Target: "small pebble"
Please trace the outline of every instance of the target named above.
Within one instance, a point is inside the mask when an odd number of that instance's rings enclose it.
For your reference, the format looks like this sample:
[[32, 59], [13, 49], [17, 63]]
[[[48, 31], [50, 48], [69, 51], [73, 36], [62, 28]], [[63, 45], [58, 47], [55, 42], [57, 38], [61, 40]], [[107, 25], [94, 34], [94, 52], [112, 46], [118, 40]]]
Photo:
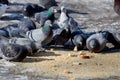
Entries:
[[82, 63], [78, 62], [74, 62], [73, 65], [82, 65]]
[[71, 53], [67, 55], [70, 57], [77, 57], [77, 55]]
[[67, 74], [71, 74], [73, 72], [65, 70], [64, 73]]

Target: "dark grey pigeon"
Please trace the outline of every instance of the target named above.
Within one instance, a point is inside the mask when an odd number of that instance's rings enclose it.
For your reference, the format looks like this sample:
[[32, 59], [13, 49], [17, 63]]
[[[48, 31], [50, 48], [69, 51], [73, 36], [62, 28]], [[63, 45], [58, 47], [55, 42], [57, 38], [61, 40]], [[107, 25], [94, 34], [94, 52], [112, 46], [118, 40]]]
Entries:
[[67, 32], [65, 29], [57, 28], [59, 29], [54, 30], [53, 33], [54, 31], [53, 35], [53, 39], [51, 43], [53, 46], [54, 44], [56, 48], [56, 45], [63, 45], [70, 39], [71, 35], [70, 29], [69, 28]]
[[3, 46], [8, 44], [9, 43], [9, 39], [2, 36], [0, 36], [0, 58], [2, 58], [3, 54], [1, 51], [1, 47], [3, 47]]
[[114, 48], [120, 48], [120, 32], [115, 30], [116, 31], [112, 30], [113, 31], [109, 30], [111, 31], [104, 31], [109, 34], [108, 35], [107, 40], [114, 45]]
[[53, 7], [49, 8], [49, 9], [42, 12], [38, 13], [35, 14], [35, 19], [42, 27], [44, 25], [45, 21], [49, 19], [49, 21], [50, 19], [53, 23], [55, 19], [54, 15], [57, 11], [55, 7]]
[[21, 19], [21, 21], [22, 22], [18, 23], [18, 27], [21, 31], [22, 30], [26, 32], [30, 30], [36, 29], [36, 26], [34, 22], [29, 18], [25, 18]]
[[53, 6], [57, 6], [57, 2], [54, 0], [39, 0], [41, 6], [42, 6], [48, 9]]
[[92, 35], [87, 39], [86, 43], [86, 47], [92, 52], [98, 52], [102, 51], [105, 47], [107, 42], [107, 34], [105, 33], [99, 32], [97, 33]]
[[78, 30], [77, 32], [77, 30], [73, 32], [72, 35], [71, 39], [74, 45], [75, 46], [79, 49], [86, 49], [86, 45], [87, 35], [84, 33]]
[[25, 47], [23, 46], [13, 44], [9, 44], [9, 39], [2, 36], [0, 36], [0, 51], [1, 49], [0, 57], [7, 60], [14, 61], [21, 61], [26, 57], [28, 53]]
[[44, 26], [38, 29], [33, 30], [29, 31], [26, 32], [26, 36], [24, 36], [28, 38], [32, 41], [39, 42], [37, 41], [41, 42], [42, 45], [45, 45], [49, 43], [50, 41], [51, 43], [53, 33], [52, 30], [51, 26], [52, 28], [52, 24], [50, 20], [48, 20], [46, 21]]
[[12, 61], [19, 62], [26, 58], [26, 57], [28, 53], [28, 51], [26, 47], [24, 46], [23, 46], [16, 44], [6, 44], [8, 45], [3, 45], [1, 48], [2, 54], [3, 52], [2, 58], [6, 60]]
[[77, 23], [79, 22], [77, 22], [71, 17], [70, 16], [68, 23], [69, 26], [72, 33], [73, 32], [77, 30], [80, 30], [81, 32], [80, 28], [81, 26]]
[[27, 54], [31, 56], [35, 55], [36, 52], [37, 54], [38, 50], [40, 51], [41, 49], [41, 52], [43, 48], [42, 47], [41, 43], [32, 41], [30, 39], [26, 38], [11, 38], [10, 40], [9, 38], [9, 43], [12, 44], [16, 44], [26, 47], [29, 53]]
[[29, 17], [33, 17], [35, 13], [45, 11], [43, 10], [47, 10], [41, 6], [40, 6], [36, 4], [28, 3], [24, 5], [23, 10], [24, 11], [22, 11], [25, 16]]

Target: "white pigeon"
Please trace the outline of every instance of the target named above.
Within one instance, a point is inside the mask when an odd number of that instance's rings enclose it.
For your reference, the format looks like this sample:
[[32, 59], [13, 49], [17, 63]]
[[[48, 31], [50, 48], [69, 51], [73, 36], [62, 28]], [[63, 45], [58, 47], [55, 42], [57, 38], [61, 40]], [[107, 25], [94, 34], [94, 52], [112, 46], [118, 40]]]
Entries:
[[60, 28], [67, 29], [68, 27], [69, 16], [68, 16], [66, 8], [63, 6], [61, 8], [61, 13], [59, 19], [57, 20], [57, 24], [58, 24]]
[[8, 7], [8, 6], [4, 4], [0, 4], [0, 17], [5, 13]]

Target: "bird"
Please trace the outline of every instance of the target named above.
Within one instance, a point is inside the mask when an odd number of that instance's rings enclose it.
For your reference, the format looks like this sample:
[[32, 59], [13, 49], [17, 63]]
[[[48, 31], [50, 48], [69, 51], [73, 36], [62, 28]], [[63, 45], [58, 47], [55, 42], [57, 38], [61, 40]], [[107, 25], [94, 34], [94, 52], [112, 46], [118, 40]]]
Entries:
[[38, 4], [48, 9], [53, 6], [57, 6], [57, 2], [54, 0], [39, 0], [39, 3], [41, 4]]
[[9, 3], [9, 1], [7, 0], [0, 0], [1, 5], [2, 4], [4, 4], [8, 5]]
[[26, 32], [31, 30], [36, 29], [36, 25], [34, 21], [29, 18], [23, 18], [23, 20], [22, 18], [18, 24], [18, 28], [21, 30], [25, 31]]
[[64, 29], [68, 30], [69, 25], [68, 24], [69, 20], [69, 16], [65, 7], [63, 5], [61, 8], [61, 13], [57, 21], [57, 23], [60, 28], [64, 28]]
[[2, 16], [6, 11], [8, 7], [6, 4], [0, 4], [0, 17], [2, 17]]
[[38, 49], [40, 51], [41, 49], [41, 52], [43, 48], [42, 47], [41, 43], [38, 42], [40, 41], [36, 42], [29, 40], [31, 39], [25, 38], [20, 38], [12, 37], [14, 38], [10, 38], [9, 41], [10, 44], [16, 44], [26, 47], [29, 53], [28, 52], [28, 56], [32, 56], [36, 54], [37, 52], [38, 54]]
[[55, 7], [52, 7], [47, 10], [43, 11], [39, 13], [35, 13], [35, 16], [34, 17], [37, 23], [38, 22], [40, 25], [41, 26], [43, 26], [46, 20], [51, 20], [53, 23], [55, 19], [55, 16], [54, 15], [57, 11]]
[[91, 36], [87, 38], [86, 45], [86, 46], [89, 50], [89, 51], [97, 53], [101, 52], [105, 47], [107, 42], [108, 42], [107, 39], [107, 33], [97, 32], [96, 33], [91, 35]]
[[106, 31], [104, 32], [108, 33], [108, 37], [107, 38], [108, 42], [112, 43], [114, 46], [114, 48], [120, 48], [120, 32], [115, 30], [116, 31], [112, 30], [108, 30], [110, 31]]
[[120, 0], [114, 0], [114, 10], [119, 16], [120, 14]]
[[70, 39], [71, 35], [70, 29], [69, 28], [67, 32], [65, 29], [57, 28], [59, 29], [55, 29], [53, 32], [53, 38], [51, 42], [51, 45], [55, 45], [55, 49], [57, 45], [63, 45], [63, 47], [65, 43]]
[[72, 17], [69, 17], [68, 24], [69, 28], [70, 26], [70, 31], [73, 32], [77, 30], [78, 31], [82, 32], [83, 31], [79, 28], [81, 27], [79, 23], [78, 25], [78, 21], [77, 23]]
[[16, 44], [5, 44], [7, 45], [3, 45], [1, 48], [2, 54], [3, 52], [2, 58], [9, 61], [19, 62], [24, 60], [26, 58], [28, 51], [26, 47], [24, 46], [23, 46]]
[[86, 49], [86, 45], [87, 35], [81, 31], [79, 30], [77, 30], [71, 33], [72, 34], [71, 39], [72, 42], [75, 47], [73, 48], [82, 49]]
[[42, 45], [45, 45], [49, 43], [52, 39], [53, 32], [51, 26], [52, 28], [52, 22], [49, 20], [47, 20], [44, 25], [44, 26], [38, 29], [32, 30], [26, 32], [25, 37], [30, 39], [32, 41], [36, 41], [37, 43], [37, 41], [41, 42]]
[[10, 24], [2, 28], [0, 28], [0, 34], [1, 32], [0, 36], [1, 34], [2, 36], [11, 38], [12, 37], [24, 37], [19, 34], [24, 33], [24, 30], [22, 30], [18, 28], [18, 24]]
[[36, 4], [30, 3], [28, 3], [24, 5], [23, 9], [22, 13], [23, 11], [24, 16], [30, 17], [34, 17], [34, 14], [38, 12], [43, 12], [41, 11], [47, 10], [41, 6], [40, 6]]

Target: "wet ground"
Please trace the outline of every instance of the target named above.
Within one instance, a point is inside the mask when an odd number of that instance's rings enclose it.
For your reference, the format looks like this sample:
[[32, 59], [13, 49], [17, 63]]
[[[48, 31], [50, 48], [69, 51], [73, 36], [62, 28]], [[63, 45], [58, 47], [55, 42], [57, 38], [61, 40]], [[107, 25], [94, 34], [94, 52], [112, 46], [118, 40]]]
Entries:
[[[113, 50], [113, 49], [106, 51], [104, 51], [98, 54], [96, 53], [91, 53], [88, 51], [80, 51], [76, 52], [64, 49], [57, 50], [53, 51], [48, 50], [45, 52], [41, 53], [34, 57], [28, 57], [22, 62], [9, 62], [4, 60], [0, 60], [0, 79], [3, 80], [120, 80], [120, 54], [120, 50], [117, 49]], [[113, 0], [99, 0], [101, 1], [95, 0], [56, 0], [59, 2], [59, 6], [64, 5], [69, 10], [70, 14], [70, 16], [74, 17], [77, 22], [81, 24], [84, 28], [83, 30], [87, 32], [91, 32], [103, 30], [107, 30], [112, 29], [120, 31], [120, 17], [114, 12], [113, 7]], [[19, 2], [16, 0], [11, 0], [12, 4], [18, 4], [16, 5], [11, 5], [11, 7], [12, 11], [8, 10], [7, 15], [15, 14], [17, 14], [21, 17], [23, 17], [20, 13], [24, 3], [32, 2], [33, 3], [38, 3], [38, 0], [20, 0]], [[19, 20], [0, 20], [0, 24], [3, 28], [5, 25], [19, 22]], [[80, 56], [81, 53], [91, 56], [90, 59], [82, 59]], [[72, 57], [71, 54], [75, 54]]]

